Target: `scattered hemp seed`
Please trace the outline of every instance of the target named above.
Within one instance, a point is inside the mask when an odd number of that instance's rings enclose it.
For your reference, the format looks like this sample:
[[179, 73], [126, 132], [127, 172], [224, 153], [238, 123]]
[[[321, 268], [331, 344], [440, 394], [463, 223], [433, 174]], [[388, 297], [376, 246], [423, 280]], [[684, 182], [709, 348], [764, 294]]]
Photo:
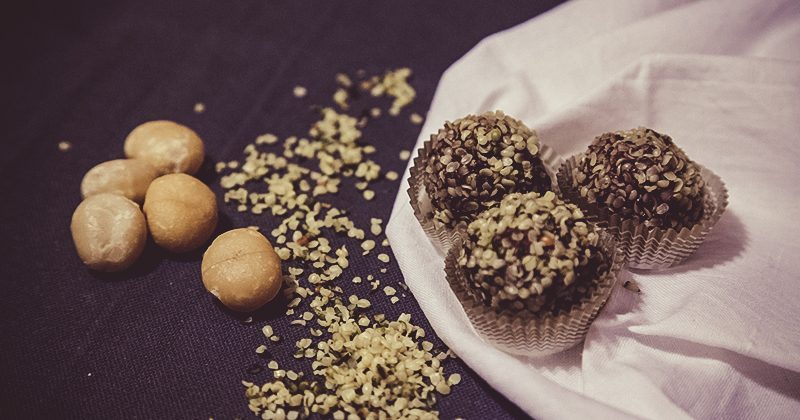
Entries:
[[373, 97], [389, 96], [394, 98], [393, 102], [389, 110], [389, 114], [393, 116], [399, 115], [401, 109], [408, 105], [415, 99], [416, 93], [414, 89], [408, 83], [408, 79], [412, 73], [409, 68], [402, 68], [392, 71], [387, 71], [382, 78], [377, 76], [363, 82], [361, 88], [369, 91]]
[[633, 281], [629, 280], [624, 282], [623, 287], [626, 289], [635, 293], [640, 293], [640, 289], [636, 283]]
[[[412, 324], [410, 315], [404, 313], [394, 320], [372, 312], [385, 296], [377, 291], [382, 283], [370, 272], [356, 276], [347, 271], [351, 264], [353, 241], [357, 241], [365, 255], [374, 249], [384, 231], [381, 220], [372, 217], [368, 226], [356, 224], [349, 210], [335, 207], [328, 198], [353, 184], [366, 201], [375, 198], [373, 184], [383, 179], [396, 180], [400, 177], [395, 171], [386, 172], [371, 158], [378, 150], [364, 141], [361, 129], [383, 113], [376, 107], [358, 116], [347, 115], [348, 101], [358, 101], [357, 91], [394, 98], [389, 114], [395, 115], [413, 100], [415, 93], [407, 82], [411, 70], [401, 69], [373, 77], [357, 73], [356, 81], [343, 74], [336, 76], [337, 88], [341, 90], [333, 106], [315, 108], [320, 114], [306, 133], [279, 140], [274, 134], [264, 134], [246, 146], [237, 167], [230, 167], [226, 162], [218, 169], [225, 203], [256, 215], [264, 214], [270, 221], [270, 229], [263, 229], [271, 238], [286, 268], [284, 295], [292, 331], [281, 333], [295, 340], [295, 347], [284, 356], [309, 363], [306, 375], [290, 370], [280, 369], [275, 359], [267, 363], [273, 378], [261, 384], [243, 381], [250, 411], [263, 418], [295, 419], [313, 417], [341, 419], [368, 418], [438, 418], [437, 399], [451, 391], [441, 358], [422, 346], [425, 330]], [[368, 283], [370, 300], [343, 291], [342, 282], [357, 284]], [[281, 338], [271, 330], [268, 340], [276, 343]], [[399, 296], [388, 296], [391, 303], [399, 301]], [[388, 253], [378, 259], [389, 261]], [[262, 358], [272, 357], [266, 350]], [[384, 236], [381, 245], [389, 246]], [[275, 353], [285, 346], [276, 346]]]
[[369, 201], [373, 199], [375, 195], [374, 191], [370, 190], [365, 190], [364, 189], [363, 194], [364, 199]]
[[[338, 418], [434, 418], [438, 418], [438, 412], [434, 410], [438, 394], [449, 394], [451, 386], [444, 373], [440, 358], [431, 353], [432, 348], [413, 338], [419, 336], [422, 329], [410, 323], [410, 314], [403, 314], [395, 321], [386, 321], [383, 316], [376, 315], [372, 325], [357, 321], [344, 312], [329, 307], [322, 312], [331, 337], [317, 343], [311, 364], [316, 380], [300, 379], [296, 372], [275, 369], [277, 365], [267, 364], [276, 379], [261, 386], [245, 381], [241, 382], [245, 385], [250, 411], [268, 419], [290, 410], [305, 418], [313, 414]], [[293, 381], [287, 384], [282, 378]]]
[[266, 338], [269, 338], [273, 336], [273, 328], [269, 325], [264, 325], [266, 326], [262, 327], [262, 332]]
[[361, 246], [364, 251], [362, 255], [367, 255], [371, 250], [375, 248], [375, 241], [371, 240], [366, 240], [361, 243]]
[[416, 125], [420, 125], [422, 124], [424, 120], [422, 116], [417, 113], [412, 113], [409, 118], [410, 122]]
[[205, 104], [201, 102], [197, 102], [194, 106], [193, 111], [194, 109], [194, 113], [198, 114], [202, 114], [205, 110], [206, 109]]
[[256, 348], [255, 352], [258, 354], [262, 354], [266, 352], [267, 348], [265, 345], [260, 345]]
[[306, 96], [307, 94], [307, 90], [305, 87], [298, 85], [293, 88], [293, 95], [297, 98], [302, 98]]
[[391, 296], [395, 295], [396, 291], [393, 287], [389, 286], [385, 286], [383, 290], [384, 292], [387, 296]]
[[258, 136], [255, 141], [255, 144], [259, 145], [264, 144], [270, 145], [278, 142], [278, 137], [273, 134], [267, 133], [268, 134], [263, 134]]
[[336, 104], [340, 106], [341, 109], [345, 110], [349, 110], [349, 102], [348, 104], [349, 95], [347, 91], [342, 88], [338, 88], [335, 92], [333, 96], [333, 100]]
[[371, 233], [375, 236], [379, 236], [382, 232], [382, 226], [381, 228], [382, 221], [381, 219], [373, 218], [371, 220], [371, 225], [370, 229]]
[[351, 79], [347, 74], [343, 73], [337, 73], [335, 76], [335, 80], [338, 85], [344, 88], [349, 88], [353, 86], [353, 83]]
[[411, 154], [411, 152], [407, 150], [401, 150], [399, 154], [399, 158], [404, 161], [406, 161], [410, 158]]
[[377, 258], [382, 262], [387, 263], [390, 261], [390, 257], [386, 254], [384, 253], [380, 253]]
[[58, 147], [59, 151], [64, 152], [65, 152], [69, 151], [72, 147], [72, 143], [68, 141], [62, 141], [58, 143]]

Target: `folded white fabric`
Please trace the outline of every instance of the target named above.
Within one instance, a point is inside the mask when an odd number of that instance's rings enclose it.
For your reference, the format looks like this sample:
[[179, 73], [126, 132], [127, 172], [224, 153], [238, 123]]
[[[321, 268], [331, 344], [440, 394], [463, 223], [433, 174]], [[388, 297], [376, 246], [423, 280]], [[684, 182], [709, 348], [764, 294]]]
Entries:
[[414, 218], [404, 185], [398, 193], [387, 232], [405, 279], [439, 336], [482, 377], [532, 416], [539, 418], [621, 418], [629, 415], [651, 418], [791, 418], [800, 411], [800, 213], [800, 1], [707, 0], [703, 1], [573, 1], [515, 28], [487, 38], [444, 73], [416, 147], [447, 120], [499, 108], [537, 130], [541, 139], [565, 157], [583, 151], [597, 134], [644, 125], [670, 135], [692, 159], [713, 170], [726, 182], [731, 196], [728, 209], [708, 239], [688, 262], [667, 271], [624, 273], [620, 281], [634, 280], [642, 290], [639, 295], [618, 286], [581, 346], [545, 359], [521, 359], [501, 352], [478, 338], [443, 276], [443, 262]]

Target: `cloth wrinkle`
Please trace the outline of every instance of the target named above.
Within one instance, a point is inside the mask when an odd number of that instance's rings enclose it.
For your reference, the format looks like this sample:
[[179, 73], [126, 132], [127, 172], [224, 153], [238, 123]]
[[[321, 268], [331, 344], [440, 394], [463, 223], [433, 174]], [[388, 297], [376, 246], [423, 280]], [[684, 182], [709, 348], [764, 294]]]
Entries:
[[[583, 151], [594, 137], [604, 132], [647, 126], [668, 134], [692, 159], [720, 175], [728, 188], [729, 207], [705, 242], [686, 263], [665, 271], [626, 271], [580, 347], [562, 355], [539, 360], [505, 355], [475, 335], [442, 274], [441, 257], [433, 248], [411, 212], [405, 187], [399, 192], [386, 230], [407, 283], [434, 327], [451, 348], [491, 384], [535, 418], [593, 416], [592, 402], [620, 416], [629, 415], [650, 418], [719, 418], [790, 417], [799, 410], [800, 341], [794, 320], [800, 317], [800, 290], [794, 286], [800, 266], [795, 258], [800, 227], [784, 222], [800, 216], [796, 137], [800, 129], [800, 65], [795, 46], [800, 44], [800, 7], [788, 0], [772, 0], [762, 4], [744, 0], [601, 2], [578, 0], [561, 6], [522, 25], [488, 37], [444, 72], [416, 148], [445, 121], [492, 107], [520, 119], [538, 132], [540, 139], [564, 157]], [[489, 63], [507, 63], [490, 76], [485, 71]], [[639, 285], [640, 294], [622, 288], [627, 280]], [[519, 386], [543, 391], [520, 394]], [[548, 403], [559, 400], [560, 409]]]

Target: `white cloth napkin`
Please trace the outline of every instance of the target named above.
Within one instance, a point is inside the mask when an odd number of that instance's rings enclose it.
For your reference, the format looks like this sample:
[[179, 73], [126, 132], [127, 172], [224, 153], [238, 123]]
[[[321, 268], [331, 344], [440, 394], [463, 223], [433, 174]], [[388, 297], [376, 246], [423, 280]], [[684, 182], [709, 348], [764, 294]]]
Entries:
[[[535, 418], [623, 418], [631, 415], [652, 418], [796, 418], [800, 413], [800, 151], [800, 2], [795, 0], [613, 1], [572, 1], [524, 24], [487, 38], [450, 68], [442, 78], [416, 148], [447, 120], [498, 108], [536, 128], [542, 140], [565, 157], [584, 150], [596, 134], [643, 125], [671, 135], [690, 157], [717, 173], [728, 184], [730, 205], [710, 236], [690, 260], [676, 268], [659, 272], [626, 272], [583, 343], [572, 350], [543, 359], [518, 358], [499, 351], [477, 336], [443, 276], [443, 258], [431, 245], [413, 215], [404, 184], [397, 196], [387, 232], [405, 279], [439, 336], [482, 377]], [[626, 280], [634, 280], [642, 290], [639, 295], [618, 286]]]

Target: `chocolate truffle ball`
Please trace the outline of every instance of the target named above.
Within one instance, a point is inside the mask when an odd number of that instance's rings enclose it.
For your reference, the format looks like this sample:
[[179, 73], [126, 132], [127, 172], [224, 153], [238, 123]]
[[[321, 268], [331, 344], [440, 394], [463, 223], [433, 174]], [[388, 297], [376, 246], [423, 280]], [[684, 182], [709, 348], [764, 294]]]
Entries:
[[463, 222], [467, 223], [482, 211], [493, 206], [507, 194], [513, 192], [543, 192], [551, 189], [551, 180], [539, 155], [540, 144], [537, 134], [518, 120], [497, 111], [477, 115], [470, 115], [452, 122], [446, 122], [444, 128], [431, 138], [430, 150], [424, 169], [422, 181], [430, 198], [436, 224], [453, 227]]
[[498, 313], [520, 314], [528, 311], [536, 316], [548, 313], [557, 314], [571, 309], [594, 291], [598, 280], [609, 271], [611, 262], [599, 243], [600, 237], [593, 225], [588, 223], [578, 206], [564, 203], [549, 191], [542, 195], [535, 193], [515, 193], [507, 195], [498, 205], [483, 212], [467, 227], [465, 238], [457, 262], [470, 293]]
[[582, 156], [572, 172], [573, 188], [590, 204], [594, 204], [623, 220], [635, 219], [649, 227], [680, 229], [691, 226], [700, 221], [704, 213], [703, 199], [704, 193], [704, 183], [699, 169], [673, 141], [670, 137], [647, 128], [640, 127], [632, 130], [603, 134], [597, 137]]

